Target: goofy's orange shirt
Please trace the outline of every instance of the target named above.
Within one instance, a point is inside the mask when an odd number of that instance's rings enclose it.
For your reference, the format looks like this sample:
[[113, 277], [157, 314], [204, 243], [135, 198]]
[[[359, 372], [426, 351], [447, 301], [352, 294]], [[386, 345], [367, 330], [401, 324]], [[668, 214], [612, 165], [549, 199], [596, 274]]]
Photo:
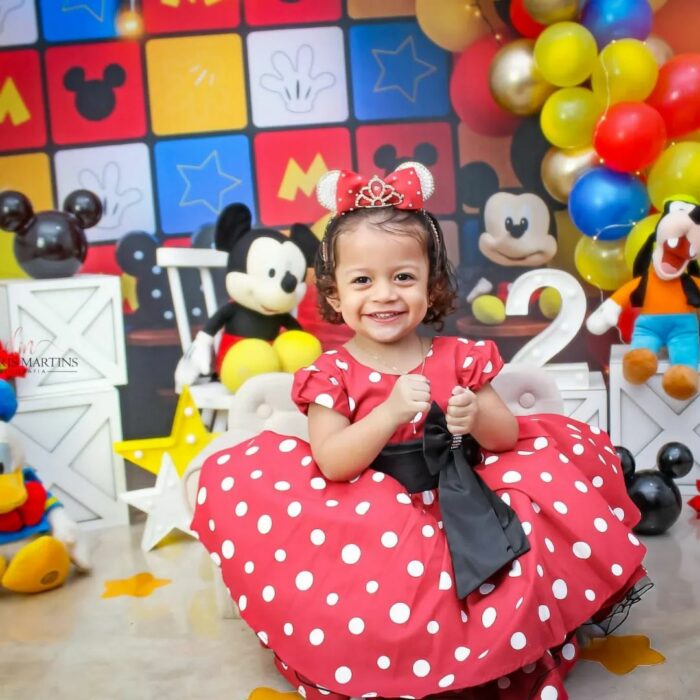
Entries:
[[[649, 270], [646, 292], [641, 309], [641, 313], [647, 315], [696, 313], [697, 309], [688, 304], [681, 282], [681, 277], [669, 281], [660, 279], [652, 266]], [[630, 298], [642, 278], [636, 277], [616, 291], [610, 298], [623, 308], [631, 305]], [[700, 285], [700, 277], [691, 276], [696, 283]]]

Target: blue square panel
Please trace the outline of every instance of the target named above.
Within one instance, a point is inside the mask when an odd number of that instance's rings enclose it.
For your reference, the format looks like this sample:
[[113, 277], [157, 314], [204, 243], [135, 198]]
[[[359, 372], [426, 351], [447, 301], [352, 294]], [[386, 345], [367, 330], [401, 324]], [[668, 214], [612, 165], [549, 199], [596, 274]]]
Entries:
[[116, 23], [117, 11], [119, 7], [119, 0], [40, 0], [42, 28], [45, 39], [51, 42], [58, 42], [87, 39], [112, 38], [117, 36]]
[[396, 22], [355, 26], [350, 28], [350, 53], [355, 115], [359, 120], [392, 119], [445, 116], [450, 110], [448, 69], [450, 58], [448, 53], [431, 42], [414, 22]]
[[253, 185], [249, 139], [242, 135], [205, 138], [182, 139], [158, 142], [155, 147], [155, 157], [158, 198], [162, 229], [165, 234], [180, 234], [192, 232], [204, 225], [214, 223], [221, 212], [228, 204], [239, 202], [247, 204], [255, 220]]

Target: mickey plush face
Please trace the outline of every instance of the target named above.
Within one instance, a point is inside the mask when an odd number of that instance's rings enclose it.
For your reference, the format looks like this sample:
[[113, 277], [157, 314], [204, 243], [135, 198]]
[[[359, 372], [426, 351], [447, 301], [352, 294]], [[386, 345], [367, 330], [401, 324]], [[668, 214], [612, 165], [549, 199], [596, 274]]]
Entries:
[[556, 254], [557, 246], [555, 237], [550, 233], [551, 221], [550, 213], [545, 203], [538, 195], [531, 193], [514, 194], [509, 192], [501, 191], [489, 196], [484, 209], [484, 217], [485, 231], [479, 236], [479, 248], [484, 256], [498, 265], [508, 266], [538, 267], [547, 263]]
[[667, 202], [664, 208], [664, 214], [657, 224], [656, 233], [656, 244], [652, 256], [652, 261], [657, 275], [664, 280], [670, 280], [682, 276], [691, 261], [697, 257], [700, 250], [700, 207], [693, 202], [678, 200]]

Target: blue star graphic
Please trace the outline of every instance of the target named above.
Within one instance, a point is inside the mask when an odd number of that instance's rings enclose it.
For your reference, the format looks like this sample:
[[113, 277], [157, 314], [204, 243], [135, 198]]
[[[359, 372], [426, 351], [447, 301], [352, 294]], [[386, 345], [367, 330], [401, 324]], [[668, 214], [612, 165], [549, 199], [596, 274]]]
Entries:
[[97, 21], [102, 22], [104, 21], [104, 6], [105, 0], [63, 0], [61, 7], [61, 11], [65, 12], [77, 10], [83, 10], [94, 16]]
[[211, 210], [214, 214], [218, 215], [223, 207], [223, 197], [227, 192], [241, 184], [241, 180], [226, 173], [221, 168], [218, 151], [213, 150], [200, 165], [185, 165], [179, 163], [176, 167], [187, 185], [178, 205], [182, 206], [189, 206], [197, 204], [202, 204]]
[[415, 102], [419, 82], [436, 71], [437, 67], [417, 57], [415, 45], [413, 36], [409, 36], [393, 51], [378, 49], [372, 49], [372, 53], [380, 68], [380, 74], [373, 88], [373, 92], [381, 92], [389, 90], [397, 90], [411, 102]]

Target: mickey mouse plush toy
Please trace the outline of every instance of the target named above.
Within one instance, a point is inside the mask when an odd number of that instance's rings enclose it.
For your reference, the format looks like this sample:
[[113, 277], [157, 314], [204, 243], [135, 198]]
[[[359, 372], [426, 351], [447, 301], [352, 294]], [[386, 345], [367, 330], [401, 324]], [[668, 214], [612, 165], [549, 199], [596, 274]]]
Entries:
[[306, 286], [304, 281], [307, 269], [312, 265], [319, 241], [310, 228], [301, 224], [293, 224], [289, 237], [271, 229], [251, 228], [251, 213], [244, 204], [232, 204], [223, 211], [216, 224], [215, 241], [217, 249], [229, 252], [225, 287], [232, 300], [219, 308], [200, 331], [176, 368], [175, 383], [178, 388], [193, 383], [198, 376], [211, 374], [215, 335], [223, 329], [216, 357], [215, 369], [224, 385], [233, 392], [249, 377], [255, 374], [280, 371], [292, 372], [313, 362], [322, 350], [316, 337], [302, 331], [299, 323], [291, 313], [305, 294]]

